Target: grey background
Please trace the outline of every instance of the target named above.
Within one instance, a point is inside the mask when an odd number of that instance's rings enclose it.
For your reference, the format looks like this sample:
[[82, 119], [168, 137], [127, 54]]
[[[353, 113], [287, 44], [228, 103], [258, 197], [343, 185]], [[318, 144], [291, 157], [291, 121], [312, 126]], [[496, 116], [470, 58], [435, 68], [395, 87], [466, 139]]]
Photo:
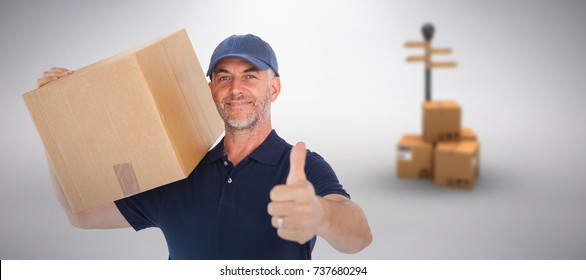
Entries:
[[[584, 128], [586, 97], [584, 93], [586, 1], [374, 1], [58, 1], [2, 1], [0, 5], [0, 183], [0, 259], [166, 259], [168, 253], [160, 230], [81, 230], [70, 227], [51, 190], [42, 144], [20, 96], [33, 88], [36, 80], [46, 68], [56, 65], [76, 69], [181, 28], [186, 28], [205, 71], [214, 46], [231, 34], [255, 33], [273, 45], [279, 59], [283, 90], [273, 109], [273, 125], [288, 142], [304, 141], [328, 160], [356, 202], [365, 210], [375, 237], [372, 245], [357, 255], [345, 255], [337, 252], [321, 239], [314, 252], [315, 259], [584, 259], [586, 255], [586, 206]], [[423, 97], [423, 65], [404, 63], [405, 56], [421, 52], [402, 48], [405, 40], [421, 40], [420, 26], [429, 20], [436, 25], [435, 46], [454, 48], [454, 54], [436, 60], [457, 60], [459, 68], [434, 71], [434, 98], [458, 100], [463, 107], [463, 124], [476, 130], [481, 143], [481, 176], [473, 192], [436, 187], [430, 181], [400, 180], [395, 177], [395, 145], [403, 133], [420, 132], [421, 104]]]

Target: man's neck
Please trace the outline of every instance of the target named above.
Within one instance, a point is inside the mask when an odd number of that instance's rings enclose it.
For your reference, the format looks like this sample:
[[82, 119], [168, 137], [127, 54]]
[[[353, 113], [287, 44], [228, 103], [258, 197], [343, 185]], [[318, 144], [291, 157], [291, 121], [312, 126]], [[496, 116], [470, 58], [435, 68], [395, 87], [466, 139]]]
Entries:
[[228, 157], [229, 161], [236, 165], [255, 150], [259, 146], [264, 142], [273, 129], [270, 122], [264, 124], [260, 124], [248, 130], [236, 130], [226, 127], [226, 133], [224, 139], [224, 152]]

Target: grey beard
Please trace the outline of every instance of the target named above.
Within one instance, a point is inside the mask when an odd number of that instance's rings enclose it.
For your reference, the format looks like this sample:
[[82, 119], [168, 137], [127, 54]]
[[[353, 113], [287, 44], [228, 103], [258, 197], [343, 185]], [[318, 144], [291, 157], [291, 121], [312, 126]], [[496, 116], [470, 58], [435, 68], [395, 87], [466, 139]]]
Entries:
[[[217, 105], [220, 115], [228, 127], [230, 129], [236, 131], [241, 131], [250, 130], [256, 127], [259, 121], [266, 118], [270, 115], [271, 102], [270, 101], [270, 90], [268, 93], [269, 97], [266, 101], [261, 110], [259, 115], [255, 114], [255, 112], [248, 118], [242, 121], [238, 121], [230, 118], [227, 112], [222, 108], [220, 104]], [[254, 102], [255, 107], [259, 103]]]

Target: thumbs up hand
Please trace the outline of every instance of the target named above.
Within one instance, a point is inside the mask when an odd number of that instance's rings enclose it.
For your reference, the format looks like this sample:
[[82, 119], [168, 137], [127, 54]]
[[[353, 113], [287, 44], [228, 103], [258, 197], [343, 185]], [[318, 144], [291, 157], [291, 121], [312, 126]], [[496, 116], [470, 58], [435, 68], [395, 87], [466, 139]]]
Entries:
[[278, 236], [286, 240], [294, 241], [303, 244], [310, 240], [317, 232], [324, 215], [324, 206], [316, 194], [313, 185], [307, 180], [305, 172], [306, 147], [304, 143], [299, 142], [292, 148], [290, 156], [290, 170], [285, 185], [278, 185], [273, 188], [270, 193], [271, 202], [268, 205], [268, 213], [272, 216], [271, 220], [273, 227], [277, 228], [277, 232]]

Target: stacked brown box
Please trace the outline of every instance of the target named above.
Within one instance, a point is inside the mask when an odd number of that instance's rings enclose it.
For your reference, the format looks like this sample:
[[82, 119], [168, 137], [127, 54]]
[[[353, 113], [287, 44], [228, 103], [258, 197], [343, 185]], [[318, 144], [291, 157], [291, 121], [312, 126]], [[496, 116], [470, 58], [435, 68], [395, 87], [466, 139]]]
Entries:
[[51, 165], [73, 211], [77, 212], [160, 186], [186, 177], [195, 167], [222, 133], [224, 127], [215, 107], [204, 74], [185, 30], [181, 30], [157, 40], [83, 68], [70, 75], [24, 95], [24, 99], [45, 147]]
[[460, 130], [459, 139], [460, 140], [477, 140], [477, 138], [476, 134], [473, 129], [472, 129], [468, 127], [464, 127]]
[[428, 101], [423, 103], [423, 138], [428, 142], [435, 142], [458, 139], [461, 127], [461, 109], [458, 102], [449, 100], [450, 101]]
[[422, 135], [405, 134], [397, 144], [397, 174], [398, 178], [421, 179], [433, 179], [436, 185], [472, 190], [479, 173], [479, 143], [475, 132], [470, 127], [461, 127], [461, 106], [455, 101], [428, 101], [423, 103]]
[[405, 134], [397, 144], [397, 176], [401, 178], [422, 179], [427, 179], [432, 178], [432, 169], [433, 160], [432, 162], [433, 149], [432, 144], [424, 141], [420, 135], [410, 134]]
[[478, 171], [477, 173], [477, 177], [480, 176], [480, 144], [478, 141], [475, 131], [471, 128], [467, 127], [463, 127], [460, 134], [460, 140], [472, 140], [477, 141], [479, 147], [478, 148], [479, 151], [478, 156], [477, 167]]
[[434, 183], [439, 185], [471, 190], [476, 182], [478, 173], [479, 153], [479, 145], [477, 141], [473, 140], [458, 140], [438, 143], [434, 153]]

